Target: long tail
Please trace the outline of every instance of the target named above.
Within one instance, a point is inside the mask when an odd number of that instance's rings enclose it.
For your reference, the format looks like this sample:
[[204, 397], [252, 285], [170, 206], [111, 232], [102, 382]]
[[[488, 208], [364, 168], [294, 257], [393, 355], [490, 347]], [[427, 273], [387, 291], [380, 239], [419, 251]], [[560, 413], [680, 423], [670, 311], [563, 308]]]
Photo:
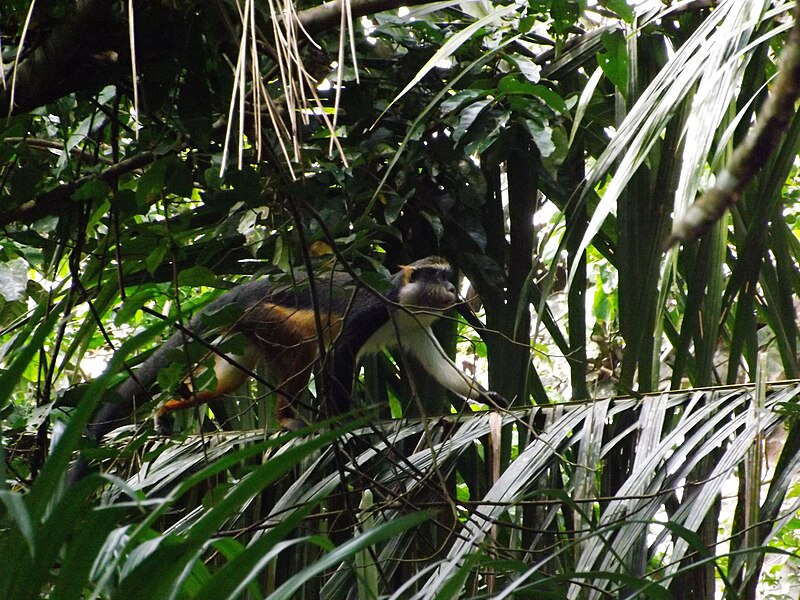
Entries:
[[[184, 343], [185, 335], [181, 331], [172, 336], [135, 370], [134, 376], [125, 380], [114, 393], [114, 399], [101, 405], [92, 417], [86, 428], [86, 437], [93, 445], [99, 445], [106, 434], [127, 423], [137, 408], [149, 402], [151, 398], [150, 391], [157, 378], [159, 371], [168, 364], [166, 355], [172, 349]], [[67, 478], [68, 484], [72, 486], [90, 473], [89, 462], [79, 456], [70, 469]], [[187, 329], [193, 331], [194, 318]]]
[[[91, 441], [99, 443], [107, 433], [125, 424], [136, 410], [151, 400], [151, 395], [150, 391], [161, 369], [168, 364], [166, 356], [172, 349], [178, 347], [184, 343], [185, 333], [179, 332], [172, 336], [164, 343], [145, 361], [136, 370], [133, 376], [125, 380], [116, 391], [116, 398], [112, 401], [104, 403], [95, 413], [87, 426], [86, 435]], [[190, 326], [188, 330], [194, 332], [194, 328]]]
[[[99, 444], [104, 436], [113, 430], [127, 423], [136, 410], [151, 401], [151, 390], [161, 369], [169, 365], [168, 354], [172, 349], [182, 346], [186, 339], [205, 334], [202, 314], [211, 313], [229, 304], [236, 303], [244, 310], [269, 294], [270, 286], [268, 279], [264, 278], [235, 287], [212, 302], [199, 314], [190, 320], [183, 331], [179, 331], [173, 335], [136, 369], [134, 375], [123, 382], [115, 392], [115, 399], [102, 405], [95, 413], [86, 428], [86, 436], [91, 443]], [[88, 463], [80, 456], [68, 473], [68, 482], [72, 485], [90, 473]]]

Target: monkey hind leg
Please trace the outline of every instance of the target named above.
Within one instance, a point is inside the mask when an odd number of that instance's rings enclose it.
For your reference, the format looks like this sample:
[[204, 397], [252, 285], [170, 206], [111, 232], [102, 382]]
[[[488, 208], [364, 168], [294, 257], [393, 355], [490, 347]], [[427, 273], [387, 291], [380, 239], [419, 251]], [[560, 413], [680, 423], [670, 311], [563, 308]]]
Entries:
[[276, 394], [276, 418], [281, 428], [290, 431], [297, 431], [308, 424], [298, 417], [297, 410], [299, 401], [308, 384], [317, 355], [317, 349], [314, 343], [305, 342], [297, 345], [292, 352], [283, 354], [274, 364], [277, 385]]
[[202, 369], [191, 376], [186, 378], [179, 387], [180, 398], [173, 398], [164, 403], [157, 412], [155, 419], [155, 427], [158, 434], [165, 435], [172, 434], [172, 420], [171, 413], [204, 404], [216, 398], [233, 392], [243, 384], [248, 376], [248, 371], [252, 370], [255, 360], [253, 352], [248, 352], [245, 356], [231, 356], [233, 364], [224, 357], [217, 355], [214, 359], [214, 366], [215, 384], [213, 388], [202, 389], [195, 391], [193, 385], [197, 378], [203, 374]]
[[279, 379], [279, 384], [276, 395], [276, 418], [280, 427], [288, 431], [296, 431], [306, 426], [306, 422], [298, 417], [296, 410], [298, 404], [301, 396], [307, 385], [310, 377], [311, 367], [300, 372], [294, 373], [288, 378], [283, 378]]

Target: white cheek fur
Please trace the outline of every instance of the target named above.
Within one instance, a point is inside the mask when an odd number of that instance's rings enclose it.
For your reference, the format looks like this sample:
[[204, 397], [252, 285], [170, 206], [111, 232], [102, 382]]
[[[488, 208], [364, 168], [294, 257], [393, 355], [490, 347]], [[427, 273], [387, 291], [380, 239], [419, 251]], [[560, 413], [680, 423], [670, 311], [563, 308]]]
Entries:
[[418, 298], [420, 294], [420, 287], [419, 283], [415, 282], [413, 283], [409, 283], [403, 286], [400, 291], [398, 296], [398, 300], [401, 305], [421, 305]]
[[[455, 294], [440, 284], [427, 282], [423, 283], [417, 282], [413, 282], [405, 285], [400, 291], [398, 297], [399, 304], [411, 307], [427, 307], [439, 314], [454, 303], [456, 299]], [[431, 288], [435, 287], [435, 293], [431, 294]]]

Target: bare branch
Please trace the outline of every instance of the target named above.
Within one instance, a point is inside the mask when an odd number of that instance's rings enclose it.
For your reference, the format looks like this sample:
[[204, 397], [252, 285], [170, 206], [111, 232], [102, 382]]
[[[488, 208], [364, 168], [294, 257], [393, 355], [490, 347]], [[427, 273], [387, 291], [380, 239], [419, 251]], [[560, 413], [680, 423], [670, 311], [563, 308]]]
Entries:
[[[333, 27], [339, 27], [343, 2], [339, 0], [335, 0], [322, 5], [301, 11], [297, 14], [304, 29], [310, 33], [317, 33]], [[351, 0], [350, 7], [353, 17], [359, 17], [394, 9], [404, 6], [411, 6], [428, 4], [431, 0]]]
[[49, 33], [43, 43], [34, 49], [24, 60], [19, 63], [11, 76], [15, 80], [14, 91], [14, 107], [10, 106], [11, 100], [11, 85], [0, 89], [0, 115], [11, 115], [26, 112], [79, 89], [92, 79], [105, 78], [111, 81], [111, 71], [117, 71], [116, 67], [104, 51], [110, 49], [103, 44], [112, 15], [113, 0], [78, 0], [67, 18]]
[[122, 161], [106, 169], [102, 173], [84, 177], [75, 182], [63, 184], [11, 210], [0, 214], [0, 228], [15, 222], [29, 223], [46, 216], [62, 213], [72, 202], [71, 194], [81, 186], [93, 179], [109, 182], [122, 175], [142, 167], [157, 160], [158, 156], [155, 152], [148, 151]]
[[[123, 55], [129, 53], [128, 34], [124, 17], [114, 12], [116, 4], [113, 0], [78, 0], [70, 16], [47, 33], [46, 41], [34, 50], [17, 66], [14, 104], [12, 108], [10, 86], [0, 87], [0, 114], [9, 115], [23, 113], [56, 100], [67, 94], [80, 90], [88, 93], [130, 77]], [[299, 12], [298, 16], [303, 27], [310, 35], [340, 26], [342, 4], [341, 0], [334, 1]], [[397, 8], [429, 3], [418, 0], [351, 0], [352, 16], [357, 17]], [[145, 31], [154, 41], [164, 32]]]

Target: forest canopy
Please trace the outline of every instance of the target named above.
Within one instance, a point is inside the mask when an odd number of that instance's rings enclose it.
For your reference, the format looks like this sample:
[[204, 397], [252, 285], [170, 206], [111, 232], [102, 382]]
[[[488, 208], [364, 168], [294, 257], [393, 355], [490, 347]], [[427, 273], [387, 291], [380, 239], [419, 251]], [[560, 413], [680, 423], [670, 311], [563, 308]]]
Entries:
[[[797, 591], [800, 429], [797, 425], [800, 226], [796, 201], [800, 120], [796, 114], [798, 46], [793, 2], [776, 0], [441, 2], [373, 0], [283, 2], [235, 0], [7, 0], [0, 12], [0, 414], [4, 476], [0, 494], [0, 554], [21, 557], [0, 575], [1, 597], [272, 597], [431, 598], [531, 596], [561, 598], [791, 598]], [[435, 327], [443, 347], [464, 370], [512, 402], [503, 410], [460, 401], [390, 354], [366, 361], [357, 373], [358, 414], [334, 423], [310, 410], [307, 430], [282, 433], [275, 424], [268, 373], [260, 373], [227, 399], [179, 415], [173, 438], [154, 435], [149, 405], [98, 449], [82, 438], [94, 409], [162, 342], [227, 289], [261, 277], [289, 287], [305, 272], [340, 270], [383, 292], [391, 271], [430, 255], [443, 256], [457, 269], [459, 293], [469, 307]], [[63, 478], [78, 451], [101, 472], [68, 489]], [[185, 375], [178, 365], [159, 374], [160, 387], [173, 390]], [[324, 387], [313, 379], [304, 404], [317, 406]], [[700, 222], [681, 228], [682, 218], [698, 213]]]

